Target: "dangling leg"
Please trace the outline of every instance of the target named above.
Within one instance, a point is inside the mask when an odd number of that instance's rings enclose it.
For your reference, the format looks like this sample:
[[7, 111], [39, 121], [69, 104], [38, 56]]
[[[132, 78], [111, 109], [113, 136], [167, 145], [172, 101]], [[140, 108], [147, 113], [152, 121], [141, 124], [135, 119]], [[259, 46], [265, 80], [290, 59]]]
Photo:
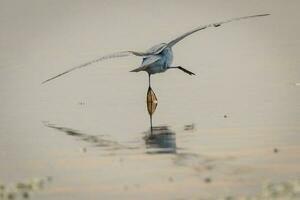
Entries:
[[151, 75], [152, 74], [148, 73], [149, 83], [149, 88], [151, 88]]
[[190, 75], [196, 75], [194, 73], [180, 66], [175, 66], [177, 67], [168, 67], [168, 69], [179, 69], [184, 72]]
[[[150, 137], [154, 136], [153, 135], [153, 130], [152, 119], [152, 115], [155, 110], [155, 109], [152, 111], [153, 110], [149, 111], [149, 106], [148, 104], [150, 104], [148, 103], [153, 104], [152, 99], [151, 92], [153, 92], [154, 96], [155, 96], [154, 92], [152, 91], [151, 84], [151, 75], [152, 74], [148, 73], [149, 87], [148, 86], [147, 98], [147, 105], [150, 118]], [[151, 102], [149, 102], [148, 101], [148, 97], [149, 93], [150, 95]], [[155, 107], [156, 109], [156, 106]]]

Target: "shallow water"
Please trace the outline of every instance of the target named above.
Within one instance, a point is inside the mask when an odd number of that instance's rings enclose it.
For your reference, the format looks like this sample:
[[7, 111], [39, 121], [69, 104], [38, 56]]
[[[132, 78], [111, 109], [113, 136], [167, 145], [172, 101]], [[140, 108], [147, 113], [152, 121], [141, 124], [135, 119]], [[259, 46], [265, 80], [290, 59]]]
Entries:
[[[3, 9], [13, 5], [7, 1], [5, 6], [0, 6], [0, 15], [4, 17], [1, 23], [3, 37], [0, 59], [0, 183], [13, 191], [19, 186], [33, 187], [32, 183], [46, 182], [44, 187], [27, 191], [31, 199], [79, 200], [84, 199], [213, 199], [231, 196], [241, 197], [245, 196], [254, 197], [269, 183], [290, 183], [300, 179], [300, 118], [299, 55], [300, 50], [298, 22], [290, 19], [299, 19], [297, 1], [282, 5], [281, 1], [260, 1], [259, 7], [273, 14], [267, 19], [237, 24], [221, 30], [204, 32], [187, 40], [174, 49], [174, 62], [194, 72], [197, 76], [190, 76], [175, 70], [153, 76], [152, 87], [158, 99], [158, 105], [153, 117], [153, 136], [149, 136], [150, 122], [146, 104], [146, 95], [148, 87], [147, 74], [127, 72], [141, 63], [139, 58], [126, 58], [100, 63], [87, 69], [80, 70], [43, 85], [42, 81], [73, 66], [107, 53], [126, 48], [139, 49], [149, 48], [152, 44], [175, 35], [198, 24], [257, 12], [257, 1], [246, 2], [234, 1], [238, 8], [235, 13], [220, 0], [217, 5], [206, 2], [204, 7], [195, 2], [187, 4], [180, 18], [176, 18], [179, 25], [167, 30], [163, 24], [169, 24], [182, 8], [180, 1], [171, 6], [165, 2], [155, 11], [157, 18], [153, 18], [153, 12], [145, 12], [153, 5], [147, 2], [137, 3], [142, 13], [130, 12], [129, 4], [99, 1], [88, 5], [67, 1], [48, 4], [44, 2], [27, 3], [16, 8], [20, 16]], [[220, 8], [224, 9], [216, 17], [206, 11]], [[153, 33], [157, 25], [162, 34], [158, 35]], [[112, 20], [110, 24], [99, 19]], [[295, 193], [300, 194], [295, 184]], [[144, 21], [150, 22], [146, 27]]]
[[[260, 103], [264, 105], [251, 104], [240, 109], [239, 99], [234, 105], [215, 95], [216, 100], [196, 100], [199, 93], [196, 88], [205, 86], [190, 87], [188, 92], [176, 90], [179, 84], [173, 83], [168, 85], [169, 93], [164, 86], [157, 90], [158, 106], [153, 118], [154, 136], [149, 136], [150, 124], [145, 101], [146, 93], [146, 80], [134, 80], [142, 82], [140, 91], [128, 91], [124, 88], [130, 88], [132, 81], [125, 86], [125, 81], [118, 86], [121, 90], [99, 90], [102, 92], [69, 91], [70, 84], [58, 89], [61, 80], [52, 85], [38, 86], [39, 96], [32, 99], [25, 94], [23, 99], [14, 99], [4, 103], [15, 106], [3, 108], [9, 110], [8, 115], [2, 118], [1, 128], [2, 132], [1, 147], [1, 182], [7, 184], [39, 177], [51, 176], [53, 181], [43, 190], [32, 195], [32, 199], [84, 199], [88, 198], [121, 199], [186, 199], [232, 195], [252, 195], [258, 193], [265, 182], [289, 181], [300, 178], [300, 165], [299, 128], [294, 117], [300, 116], [298, 110], [288, 118], [273, 115], [274, 109], [266, 107], [271, 103], [283, 106], [286, 102], [266, 101]], [[202, 76], [192, 77], [173, 73], [164, 76], [174, 76], [181, 80], [186, 86], [198, 82]], [[268, 88], [280, 89], [292, 97], [297, 88], [288, 84], [276, 85]], [[155, 87], [159, 88], [157, 75], [153, 80]], [[60, 91], [67, 97], [59, 96]], [[105, 80], [111, 79], [109, 73]], [[58, 98], [51, 98], [54, 93]], [[141, 79], [146, 78], [141, 74]], [[69, 76], [69, 81], [74, 83]]]

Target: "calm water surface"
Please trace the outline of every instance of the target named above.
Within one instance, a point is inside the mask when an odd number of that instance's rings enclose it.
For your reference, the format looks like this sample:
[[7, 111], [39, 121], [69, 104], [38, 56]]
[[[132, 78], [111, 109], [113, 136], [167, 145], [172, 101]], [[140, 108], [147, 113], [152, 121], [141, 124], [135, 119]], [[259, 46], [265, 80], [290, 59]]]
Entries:
[[[175, 72], [154, 77], [153, 82], [159, 100], [158, 107], [153, 119], [155, 136], [148, 137], [150, 124], [145, 102], [147, 75], [125, 73], [117, 78], [119, 82], [114, 84], [114, 88], [108, 86], [114, 82], [113, 69], [107, 69], [101, 80], [97, 80], [99, 74], [89, 74], [92, 78], [81, 85], [73, 82], [80, 81], [80, 76], [68, 77], [48, 85], [33, 85], [32, 90], [15, 94], [18, 98], [3, 100], [2, 105], [7, 115], [1, 119], [1, 183], [11, 184], [37, 177], [52, 177], [52, 182], [45, 189], [32, 196], [33, 199], [84, 199], [88, 198], [119, 199], [151, 199], [155, 198], [168, 199], [188, 199], [192, 198], [244, 194], [254, 194], [261, 190], [261, 185], [267, 181], [286, 181], [299, 178], [300, 167], [299, 126], [296, 120], [299, 116], [299, 102], [293, 98], [299, 98], [299, 88], [284, 82], [263, 84], [255, 83], [248, 88], [241, 86], [240, 91], [229, 91], [226, 95], [217, 88], [226, 86], [213, 84], [200, 75], [191, 77]], [[253, 92], [253, 86], [263, 90], [259, 93]], [[163, 79], [178, 80], [173, 82], [163, 82]], [[1, 90], [11, 96], [11, 91]], [[18, 84], [16, 87], [27, 87]], [[239, 93], [249, 94], [244, 96]], [[229, 96], [236, 94], [234, 98]]]

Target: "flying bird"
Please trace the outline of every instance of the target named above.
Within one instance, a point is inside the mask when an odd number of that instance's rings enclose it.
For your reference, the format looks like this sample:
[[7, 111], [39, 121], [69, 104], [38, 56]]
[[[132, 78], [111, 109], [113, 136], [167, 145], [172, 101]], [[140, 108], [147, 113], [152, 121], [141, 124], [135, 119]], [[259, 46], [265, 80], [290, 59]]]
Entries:
[[223, 24], [235, 21], [252, 18], [259, 17], [267, 16], [271, 14], [259, 14], [261, 15], [256, 15], [234, 18], [217, 23], [213, 23], [195, 28], [179, 36], [167, 43], [163, 43], [156, 45], [152, 47], [148, 50], [144, 52], [130, 51], [123, 51], [107, 55], [91, 61], [78, 66], [72, 68], [64, 72], [46, 80], [41, 84], [43, 84], [59, 77], [77, 69], [85, 67], [94, 64], [103, 60], [120, 57], [124, 57], [134, 55], [142, 58], [142, 62], [139, 67], [130, 71], [131, 72], [137, 72], [144, 71], [148, 73], [149, 81], [149, 88], [151, 84], [150, 78], [152, 74], [161, 73], [166, 71], [170, 69], [178, 69], [190, 75], [195, 75], [194, 73], [180, 66], [172, 66], [173, 56], [172, 47], [180, 41], [192, 34], [199, 31], [212, 27], [218, 27]]

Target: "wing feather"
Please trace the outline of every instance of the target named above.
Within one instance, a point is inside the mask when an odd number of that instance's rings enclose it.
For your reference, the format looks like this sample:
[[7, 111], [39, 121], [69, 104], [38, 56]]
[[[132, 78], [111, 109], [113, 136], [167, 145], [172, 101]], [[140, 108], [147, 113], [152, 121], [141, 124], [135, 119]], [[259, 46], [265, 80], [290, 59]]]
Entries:
[[75, 70], [81, 68], [88, 66], [101, 61], [103, 60], [115, 58], [122, 57], [126, 57], [131, 55], [140, 56], [146, 56], [150, 54], [140, 52], [130, 51], [121, 51], [123, 52], [119, 52], [107, 55], [96, 59], [74, 67], [57, 75], [46, 80], [41, 83], [43, 84], [59, 77]]
[[229, 23], [229, 22], [241, 20], [246, 19], [257, 17], [261, 17], [271, 15], [269, 14], [259, 14], [261, 15], [243, 16], [245, 17], [234, 18], [220, 22], [216, 23], [213, 23], [206, 25], [198, 27], [188, 32], [187, 32], [171, 41], [167, 44], [168, 47], [172, 47], [173, 46], [180, 41], [186, 37], [198, 31], [211, 27], [218, 27], [222, 25], [222, 24]]

